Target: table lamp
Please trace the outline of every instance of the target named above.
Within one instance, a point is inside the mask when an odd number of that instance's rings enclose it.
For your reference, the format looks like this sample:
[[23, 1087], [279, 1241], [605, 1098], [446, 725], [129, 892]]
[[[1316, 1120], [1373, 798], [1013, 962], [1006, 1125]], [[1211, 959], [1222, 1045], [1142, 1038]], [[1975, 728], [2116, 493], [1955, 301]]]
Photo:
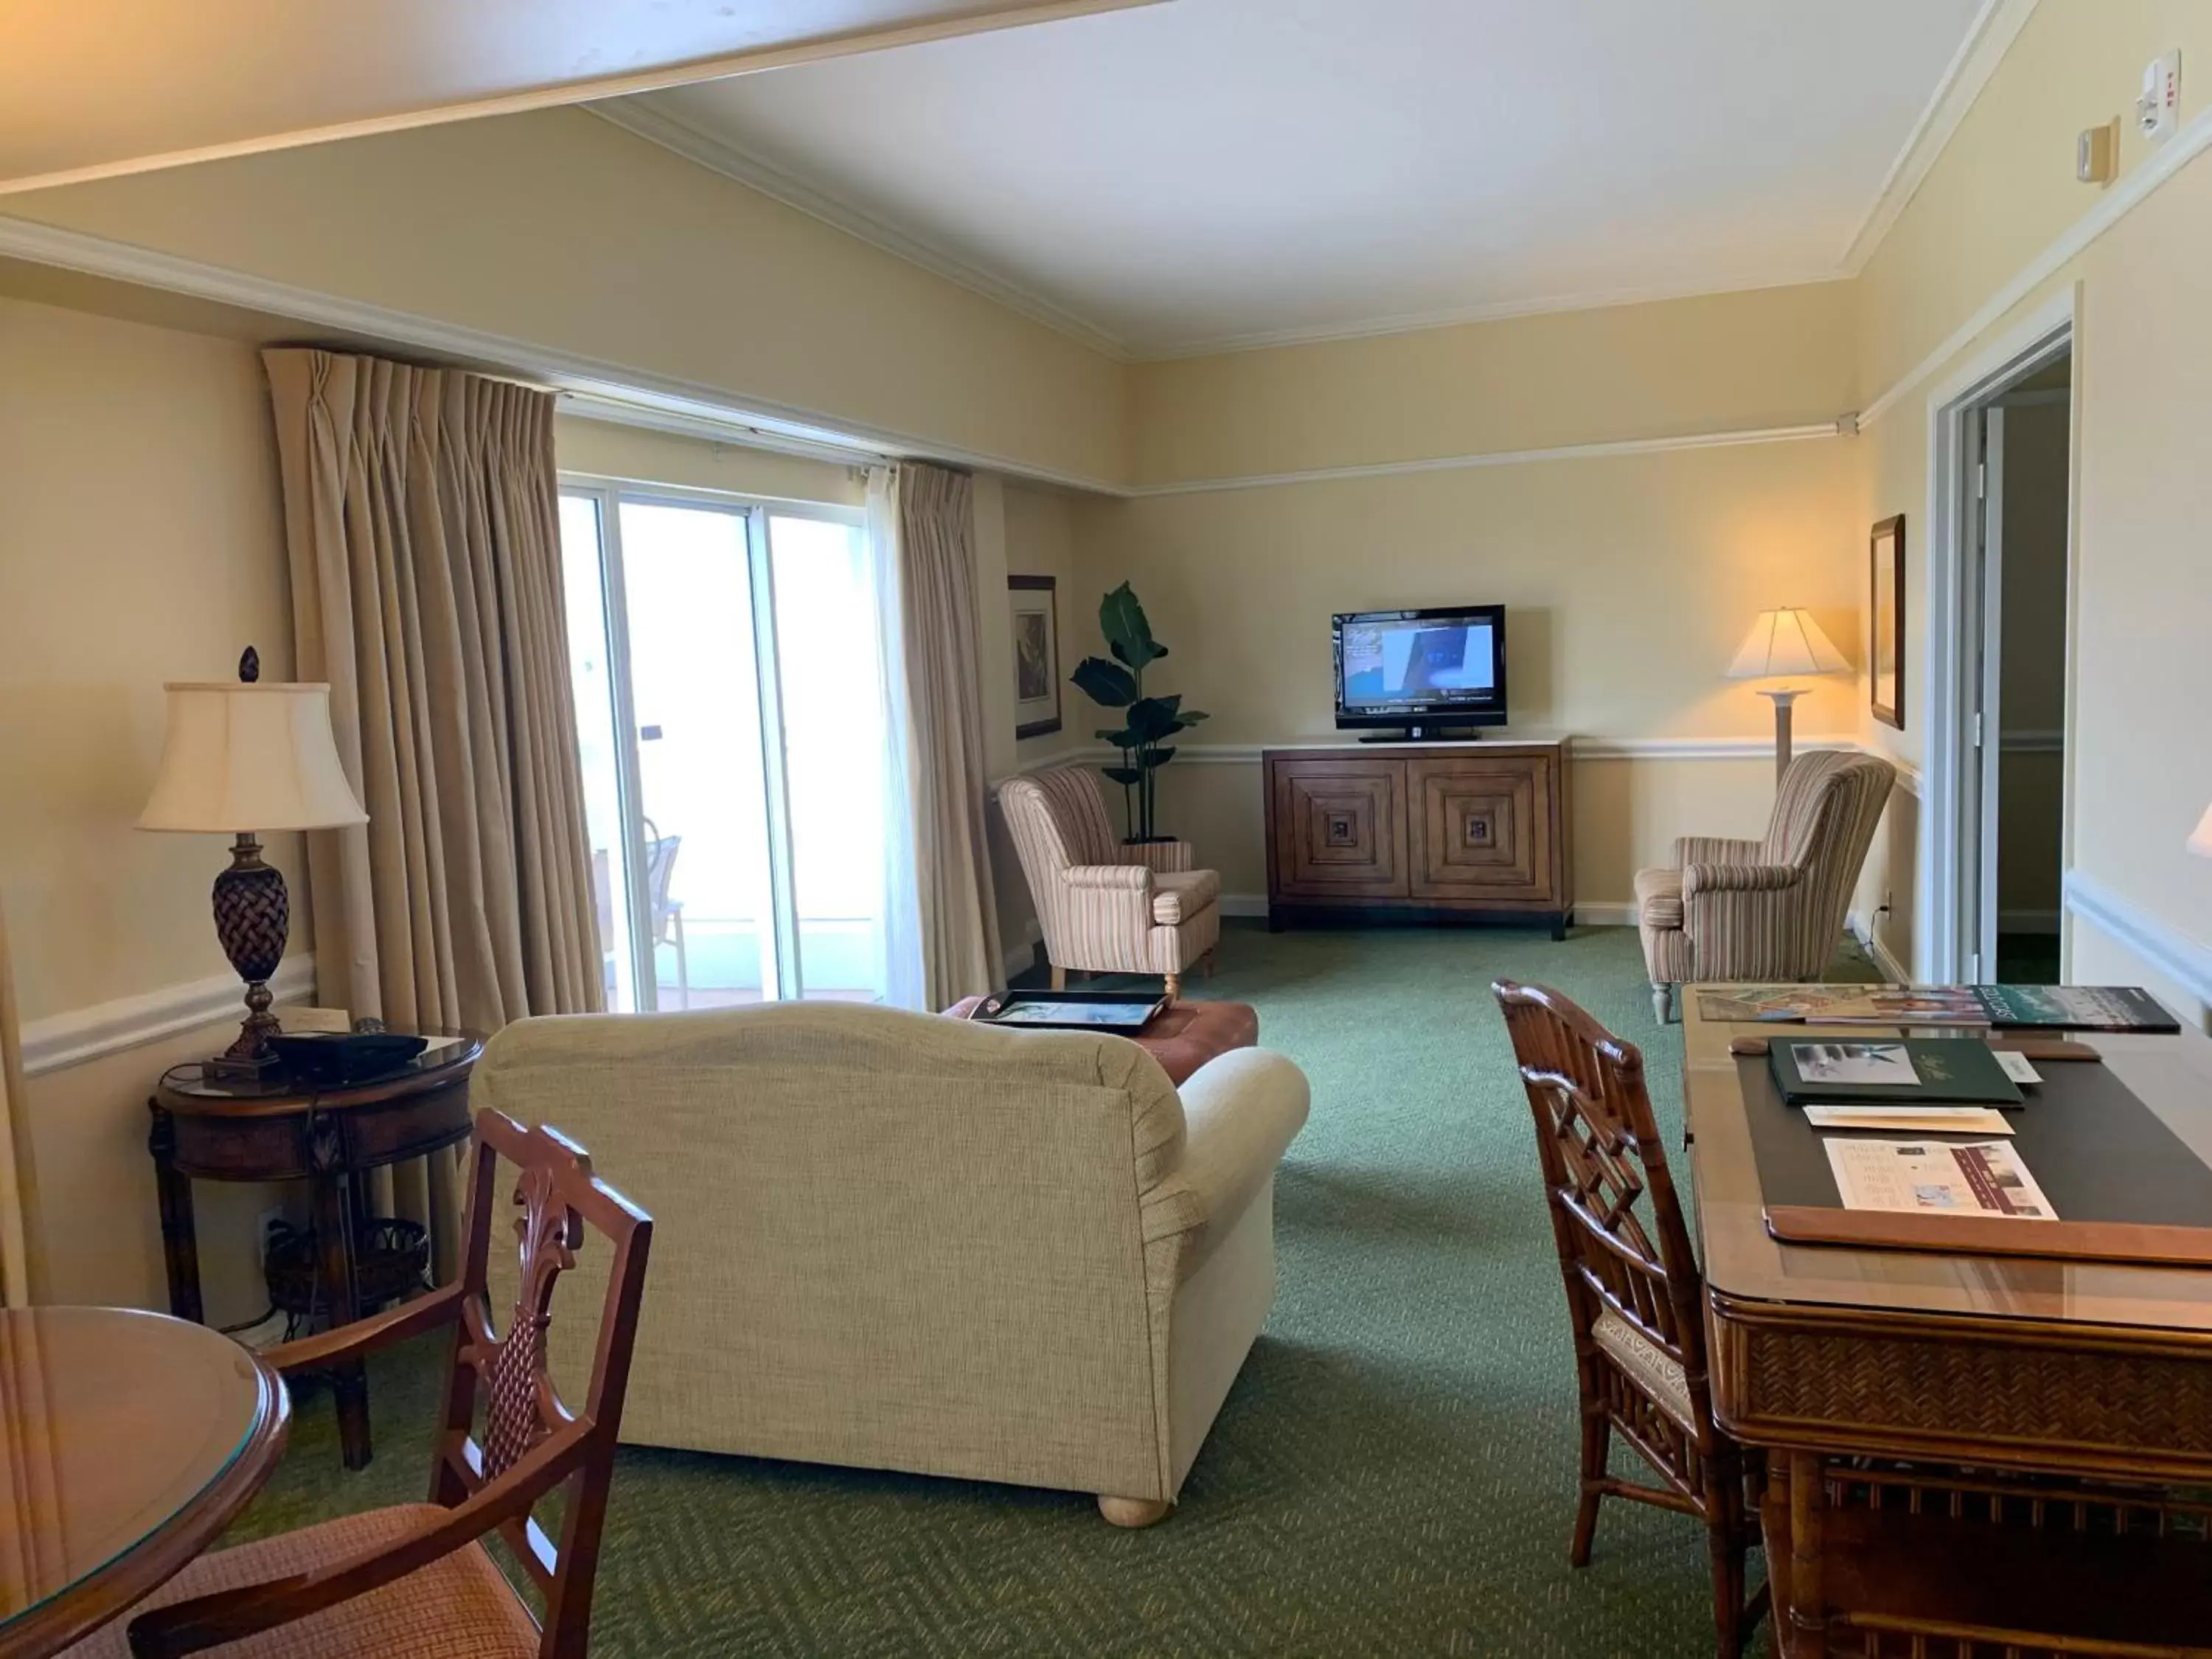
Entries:
[[159, 776], [137, 827], [151, 830], [234, 834], [233, 863], [215, 879], [212, 903], [218, 938], [231, 964], [245, 982], [247, 1014], [235, 1042], [211, 1065], [222, 1076], [258, 1078], [276, 1069], [270, 1039], [278, 1029], [267, 983], [282, 960], [289, 933], [289, 896], [282, 872], [262, 861], [258, 832], [356, 826], [368, 821], [345, 777], [332, 738], [327, 684], [259, 684], [258, 653], [248, 648], [240, 660], [239, 682], [167, 684], [167, 727]]
[[[1850, 665], [1809, 614], [1801, 608], [1785, 607], [1761, 612], [1726, 673], [1728, 678], [1738, 679], [1776, 678], [1845, 672]], [[1792, 705], [1806, 688], [1784, 686], [1760, 689], [1759, 693], [1774, 700], [1778, 783], [1791, 758]]]

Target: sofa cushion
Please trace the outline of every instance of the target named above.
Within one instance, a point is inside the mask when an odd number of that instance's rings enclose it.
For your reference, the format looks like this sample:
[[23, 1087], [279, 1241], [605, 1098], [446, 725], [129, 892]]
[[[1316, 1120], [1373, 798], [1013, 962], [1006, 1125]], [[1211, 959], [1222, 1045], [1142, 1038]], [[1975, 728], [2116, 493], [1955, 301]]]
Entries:
[[1634, 879], [1634, 892], [1638, 902], [1639, 926], [1659, 930], [1679, 930], [1684, 926], [1683, 875], [1680, 869], [1656, 867], [1638, 871]]
[[1177, 927], [1219, 899], [1219, 879], [1218, 872], [1211, 870], [1156, 873], [1155, 877], [1152, 917], [1157, 926]]

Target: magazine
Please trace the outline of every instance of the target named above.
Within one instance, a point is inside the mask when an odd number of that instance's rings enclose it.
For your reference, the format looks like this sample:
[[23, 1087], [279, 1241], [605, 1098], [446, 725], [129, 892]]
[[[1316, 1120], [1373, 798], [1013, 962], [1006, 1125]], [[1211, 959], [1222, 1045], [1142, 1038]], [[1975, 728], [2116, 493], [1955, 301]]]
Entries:
[[1845, 1024], [1904, 1025], [2165, 1033], [2179, 1030], [2176, 1019], [2147, 992], [2138, 988], [2017, 985], [1880, 986], [1751, 986], [1702, 991], [1699, 1014], [1707, 1021], [1751, 1023], [1805, 1022]]
[[2148, 992], [2139, 988], [2115, 987], [1987, 985], [1972, 988], [1996, 1025], [2018, 1029], [2074, 1030], [2116, 1032], [2179, 1033], [2179, 1023]]
[[2055, 1211], [2012, 1146], [2002, 1141], [1952, 1142], [1831, 1137], [1824, 1142], [1843, 1205], [1850, 1209], [1992, 1216], [2033, 1219], [2057, 1219]]
[[1896, 991], [1903, 988], [1887, 986], [1789, 984], [1785, 985], [1750, 985], [1703, 988], [1698, 992], [1700, 1017], [1707, 1021], [1728, 1023], [1790, 1022], [1829, 1018], [1829, 1010], [1839, 1005], [1862, 1003], [1871, 991]]
[[1982, 1107], [1934, 1105], [1918, 1106], [1857, 1104], [1812, 1105], [1803, 1109], [1807, 1123], [1814, 1129], [1925, 1134], [1942, 1133], [2008, 1136], [2014, 1133], [2012, 1124], [1996, 1109]]
[[1770, 1066], [1783, 1099], [1791, 1105], [1847, 1103], [2020, 1106], [2026, 1101], [2021, 1089], [1985, 1042], [1977, 1037], [1887, 1039], [1775, 1039], [1769, 1048]]

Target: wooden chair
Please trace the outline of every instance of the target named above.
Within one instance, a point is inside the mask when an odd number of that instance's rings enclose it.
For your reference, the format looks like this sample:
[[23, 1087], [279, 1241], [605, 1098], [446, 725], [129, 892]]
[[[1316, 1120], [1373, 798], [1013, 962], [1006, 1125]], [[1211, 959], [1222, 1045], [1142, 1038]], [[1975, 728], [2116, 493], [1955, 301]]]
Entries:
[[[1708, 1382], [1702, 1285], [1644, 1079], [1642, 1055], [1556, 991], [1501, 981], [1494, 985], [1535, 1121], [1539, 1158], [1573, 1328], [1582, 1419], [1580, 1496], [1570, 1557], [1574, 1566], [1588, 1565], [1601, 1499], [1615, 1496], [1697, 1516], [1707, 1527], [1719, 1656], [1735, 1659], [1767, 1607], [1767, 1589], [1745, 1598], [1745, 1553], [1756, 1537], [1756, 1492], [1747, 1492], [1747, 1455], [1714, 1423]], [[1610, 1475], [1607, 1453], [1616, 1431], [1661, 1480], [1657, 1486]], [[1637, 1211], [1648, 1196], [1649, 1226]]]
[[[128, 1626], [128, 1652], [140, 1659], [163, 1659], [234, 1643], [226, 1654], [327, 1659], [584, 1658], [597, 1560], [652, 1231], [651, 1218], [592, 1175], [587, 1154], [552, 1128], [527, 1129], [489, 1109], [477, 1115], [466, 1255], [459, 1281], [368, 1320], [270, 1351], [280, 1371], [319, 1369], [451, 1323], [456, 1330], [428, 1503], [370, 1511], [202, 1558], [155, 1595]], [[572, 1413], [558, 1398], [546, 1368], [545, 1334], [556, 1277], [574, 1263], [586, 1224], [612, 1245], [597, 1347], [582, 1412]], [[520, 1291], [505, 1334], [493, 1327], [487, 1278], [499, 1158], [519, 1165]], [[543, 1626], [501, 1574], [480, 1540], [498, 1531], [545, 1601]], [[531, 1515], [535, 1502], [566, 1485], [557, 1551]], [[71, 1651], [122, 1658], [125, 1636], [112, 1625]], [[485, 1411], [482, 1443], [471, 1435], [480, 1396]]]

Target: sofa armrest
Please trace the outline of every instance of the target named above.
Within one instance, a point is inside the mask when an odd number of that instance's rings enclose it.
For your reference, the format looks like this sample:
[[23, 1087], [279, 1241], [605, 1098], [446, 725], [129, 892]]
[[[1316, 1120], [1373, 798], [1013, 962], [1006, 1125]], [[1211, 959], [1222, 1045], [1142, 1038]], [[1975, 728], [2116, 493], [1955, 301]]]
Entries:
[[1674, 867], [1686, 870], [1693, 865], [1753, 865], [1765, 861], [1765, 848], [1762, 842], [1727, 838], [1692, 836], [1679, 838], [1675, 844]]
[[1185, 1148], [1178, 1165], [1143, 1202], [1145, 1236], [1148, 1247], [1183, 1234], [1176, 1276], [1185, 1279], [1206, 1260], [1213, 1241], [1227, 1232], [1257, 1194], [1271, 1181], [1288, 1146], [1308, 1118], [1310, 1096], [1307, 1078], [1290, 1059], [1272, 1051], [1245, 1048], [1218, 1056], [1194, 1073], [1179, 1089], [1186, 1124]]
[[1196, 868], [1194, 849], [1191, 843], [1179, 841], [1123, 845], [1122, 850], [1124, 864], [1131, 866], [1140, 866], [1158, 873], [1177, 873], [1189, 872]]

